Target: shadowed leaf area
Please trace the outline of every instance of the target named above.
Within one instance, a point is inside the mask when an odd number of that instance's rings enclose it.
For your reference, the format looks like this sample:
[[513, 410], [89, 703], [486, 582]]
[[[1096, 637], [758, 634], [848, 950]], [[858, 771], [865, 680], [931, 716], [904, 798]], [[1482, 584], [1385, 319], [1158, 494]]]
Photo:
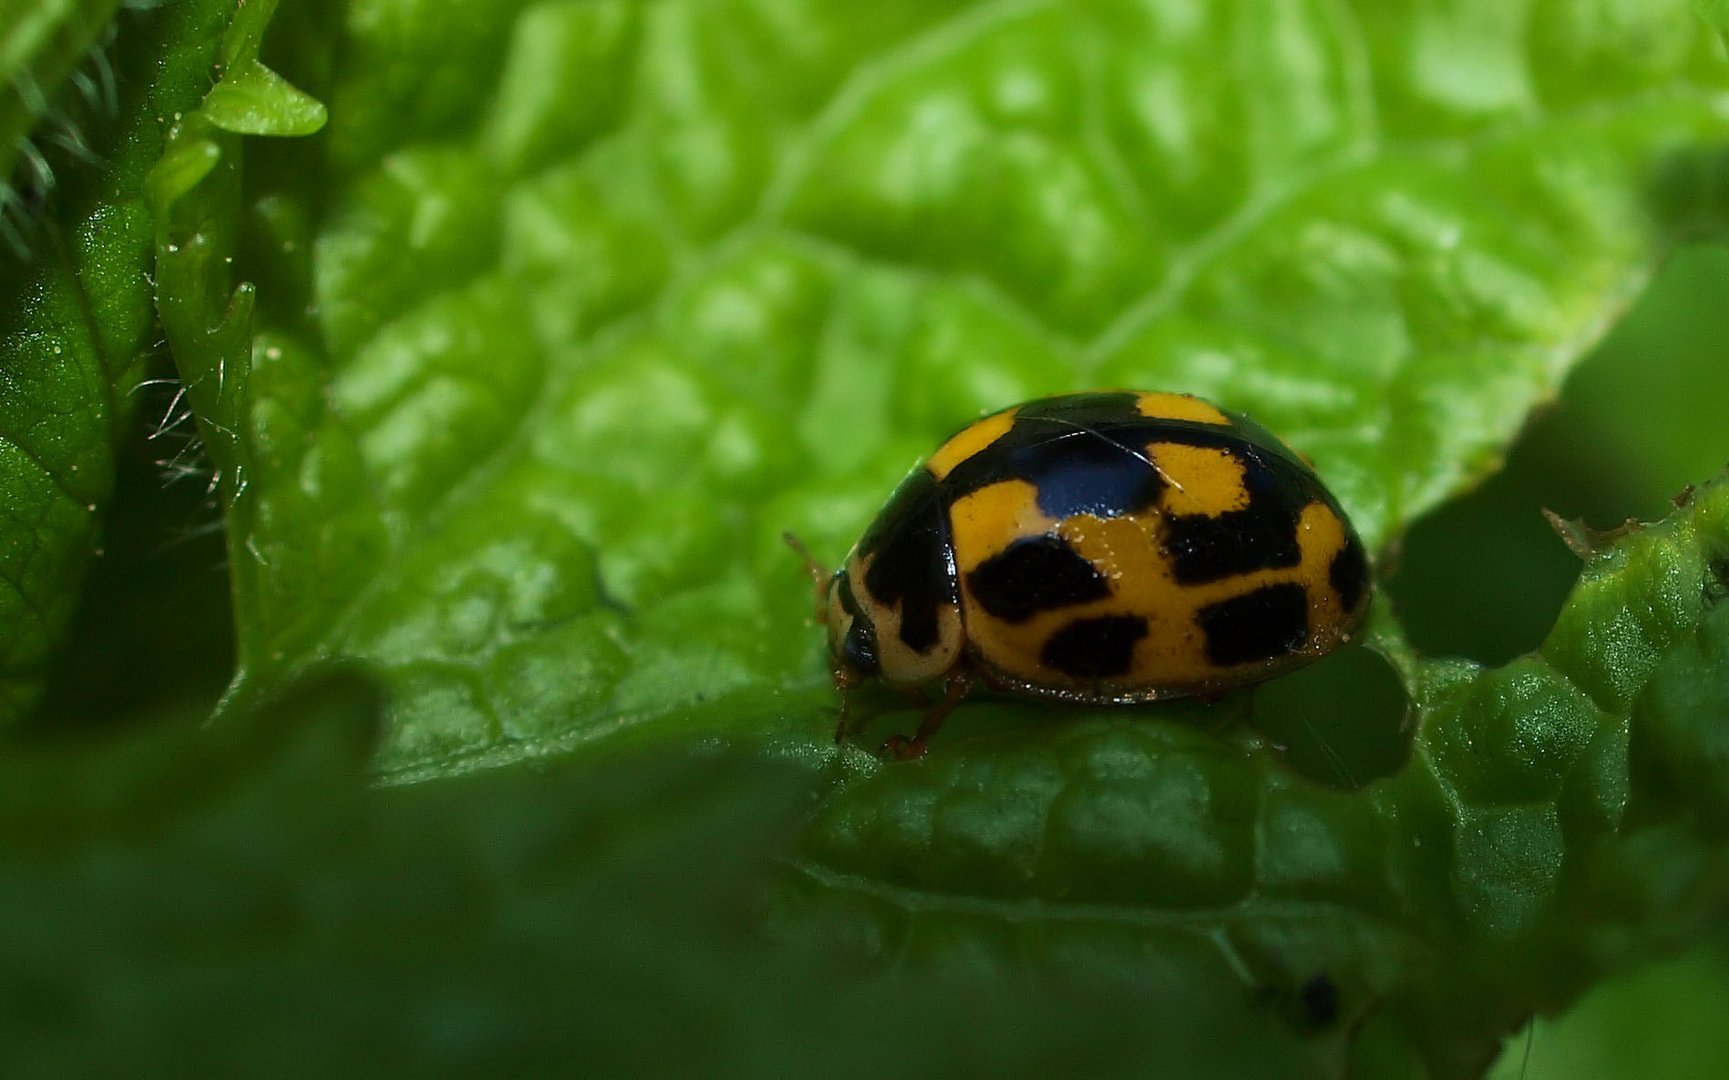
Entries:
[[[1566, 602], [1531, 616], [1512, 587], [1448, 625], [1414, 599], [1450, 592], [1416, 570], [1389, 591], [1412, 525], [1488, 474], [1678, 244], [1720, 234], [1729, 79], [1716, 32], [1684, 2], [1291, 3], [1260, 10], [1170, 1], [936, 3], [316, 0], [207, 10], [195, 34], [165, 13], [132, 13], [163, 36], [112, 53], [141, 62], [184, 35], [202, 44], [183, 106], [123, 97], [113, 108], [156, 138], [134, 170], [104, 169], [89, 212], [143, 215], [131, 269], [84, 274], [70, 195], [18, 270], [7, 377], [45, 379], [43, 317], [95, 341], [102, 305], [148, 285], [225, 526], [236, 644], [233, 679], [206, 729], [144, 721], [113, 743], [42, 737], [7, 762], [15, 841], [19, 1013], [49, 1036], [15, 1041], [24, 1066], [176, 1060], [227, 1072], [289, 1043], [282, 1015], [316, 1017], [331, 1066], [452, 1069], [566, 1062], [596, 1071], [1020, 1073], [1475, 1076], [1531, 1014], [1562, 1009], [1600, 977], [1695, 937], [1723, 910], [1729, 665], [1729, 482], [1704, 483], [1659, 523], [1591, 541]], [[980, 412], [1045, 394], [1112, 386], [1191, 392], [1252, 415], [1309, 457], [1374, 554], [1379, 585], [1362, 641], [1295, 677], [1213, 703], [1086, 711], [979, 696], [960, 706], [924, 761], [887, 765], [868, 750], [915, 714], [878, 697], [869, 744], [832, 745], [834, 699], [788, 528], [836, 562], [909, 466]], [[1, 582], [15, 713], [30, 713], [52, 662], [52, 708], [88, 711], [75, 653], [138, 639], [123, 572], [77, 594], [109, 488], [94, 489], [75, 527], [54, 491], [85, 460], [110, 487], [135, 380], [85, 347], [75, 407], [8, 394], [0, 460], [17, 462]], [[199, 699], [211, 666], [153, 647], [148, 662], [185, 669], [179, 702]], [[1694, 444], [1724, 451], [1711, 408], [1696, 409]], [[1473, 535], [1449, 558], [1493, 568]], [[1630, 466], [1641, 499], [1675, 491]]]
[[[679, 750], [411, 789], [369, 790], [362, 771], [381, 718], [379, 691], [357, 672], [320, 675], [212, 736], [184, 723], [93, 745], [74, 763], [27, 753], [0, 766], [9, 833], [0, 850], [5, 889], [5, 1060], [12, 1075], [97, 1071], [247, 1072], [286, 1053], [315, 1067], [441, 1074], [548, 1067], [590, 1075], [631, 1075], [700, 1065], [708, 1076], [817, 1072], [863, 1077], [964, 1067], [1142, 1076], [1146, 1057], [1182, 1046], [1188, 1058], [1212, 1052], [1235, 1016], [1259, 1009], [1232, 981], [1172, 959], [1156, 979], [1144, 972], [1108, 983], [1059, 975], [1013, 988], [975, 976], [926, 973], [897, 982], [890, 994], [857, 978], [835, 951], [765, 952], [744, 930], [760, 916], [762, 865], [784, 855], [786, 826], [811, 787], [808, 772], [747, 754]], [[1290, 1046], [1239, 1046], [1218, 1059], [1226, 1075], [1262, 1076]]]

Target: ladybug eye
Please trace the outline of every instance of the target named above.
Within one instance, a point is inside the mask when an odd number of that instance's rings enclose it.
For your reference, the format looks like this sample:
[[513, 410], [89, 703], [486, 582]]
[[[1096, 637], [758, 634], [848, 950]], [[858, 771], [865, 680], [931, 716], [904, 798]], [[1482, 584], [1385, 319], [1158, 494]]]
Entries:
[[835, 635], [834, 648], [838, 659], [853, 671], [862, 676], [876, 675], [880, 670], [880, 658], [878, 652], [875, 627], [868, 614], [861, 610], [853, 594], [849, 576], [844, 573], [836, 576], [834, 587], [840, 607], [845, 616], [844, 633], [841, 624], [832, 628]]

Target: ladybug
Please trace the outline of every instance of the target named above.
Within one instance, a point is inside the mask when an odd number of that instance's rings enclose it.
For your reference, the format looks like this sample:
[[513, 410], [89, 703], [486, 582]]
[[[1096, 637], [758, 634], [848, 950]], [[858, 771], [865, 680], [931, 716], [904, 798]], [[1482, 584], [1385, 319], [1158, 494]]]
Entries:
[[844, 699], [836, 742], [848, 734], [846, 692], [869, 679], [912, 691], [941, 681], [945, 697], [927, 712], [913, 738], [891, 738], [884, 751], [902, 758], [919, 756], [947, 714], [976, 681], [1007, 694], [1088, 704], [1134, 704], [1187, 696], [1214, 697], [1310, 663], [1351, 638], [1369, 607], [1369, 568], [1364, 546], [1336, 501], [1299, 454], [1252, 420], [1187, 394], [1114, 391], [1051, 396], [990, 414], [953, 435], [901, 483], [835, 574], [818, 574], [820, 620], [826, 623], [834, 680]]

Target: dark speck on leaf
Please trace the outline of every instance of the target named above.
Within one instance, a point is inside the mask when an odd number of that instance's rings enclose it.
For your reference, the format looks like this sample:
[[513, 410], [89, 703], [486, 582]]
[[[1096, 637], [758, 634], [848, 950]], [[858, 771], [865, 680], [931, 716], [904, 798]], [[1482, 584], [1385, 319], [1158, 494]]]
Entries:
[[1729, 595], [1729, 552], [1713, 551], [1707, 556], [1707, 566], [1710, 576], [1705, 585], [1705, 599], [1708, 604], [1714, 604]]
[[1319, 1028], [1328, 1026], [1336, 1019], [1339, 1009], [1339, 991], [1336, 983], [1324, 972], [1310, 978], [1302, 987], [1299, 994], [1303, 1016], [1312, 1027]]

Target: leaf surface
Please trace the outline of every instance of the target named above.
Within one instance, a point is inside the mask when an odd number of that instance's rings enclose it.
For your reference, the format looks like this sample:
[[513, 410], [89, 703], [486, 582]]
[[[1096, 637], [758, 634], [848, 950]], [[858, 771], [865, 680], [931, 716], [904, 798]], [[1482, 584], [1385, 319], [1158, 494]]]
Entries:
[[[805, 593], [777, 538], [788, 527], [836, 558], [904, 468], [981, 409], [1092, 384], [1185, 389], [1248, 411], [1308, 453], [1375, 546], [1484, 469], [1645, 279], [1665, 239], [1645, 199], [1649, 178], [1677, 151], [1723, 136], [1722, 74], [1706, 32], [1683, 11], [1587, 19], [1567, 5], [1466, 4], [1444, 15], [1402, 5], [1296, 4], [1271, 19], [1170, 3], [910, 5], [854, 17], [820, 5], [590, 4], [437, 6], [412, 3], [348, 7], [339, 35], [309, 33], [320, 12], [291, 14], [283, 62], [331, 111], [316, 153], [277, 154], [240, 196], [250, 231], [229, 241], [260, 303], [249, 350], [245, 293], [214, 285], [201, 313], [169, 328], [188, 379], [224, 373], [224, 399], [199, 408], [239, 495], [230, 511], [242, 653], [235, 700], [326, 657], [362, 657], [388, 670], [397, 694], [385, 769], [404, 778], [546, 755], [625, 729], [821, 727], [814, 636], [800, 625]], [[226, 281], [217, 229], [164, 258], [190, 275], [165, 298], [198, 291], [196, 262]]]
[[[1292, 1071], [1471, 1075], [1515, 1024], [1723, 907], [1717, 879], [1664, 877], [1715, 852], [1716, 746], [1727, 485], [1706, 487], [1669, 522], [1602, 548], [1543, 649], [1497, 670], [1415, 655], [1383, 602], [1354, 661], [1393, 675], [1410, 730], [1407, 759], [1356, 776], [1351, 744], [1379, 737], [1359, 693], [1297, 691], [1298, 706], [1348, 732], [1334, 784], [1283, 761], [1243, 718], [1258, 702], [1083, 716], [989, 700], [964, 706], [931, 759], [900, 769], [825, 743], [831, 701], [799, 571], [777, 540], [787, 526], [837, 557], [906, 467], [982, 408], [1099, 384], [1193, 390], [1252, 413], [1308, 453], [1375, 548], [1486, 469], [1643, 282], [1685, 218], [1672, 181], [1729, 130], [1715, 43], [1680, 5], [1292, 4], [1271, 18], [1164, 3], [909, 5], [853, 17], [824, 5], [598, 3], [448, 7], [407, 1], [283, 12], [272, 78], [209, 100], [158, 169], [160, 311], [227, 494], [241, 652], [230, 718], [329, 659], [365, 660], [390, 688], [382, 774], [403, 782], [688, 736], [758, 741], [816, 770], [821, 799], [771, 910], [782, 938], [804, 948], [836, 947], [895, 980], [938, 968], [994, 986], [1028, 972], [1202, 987], [1175, 1019], [1225, 1025], [1224, 1046], [1266, 1046]], [[315, 97], [330, 119], [314, 143], [241, 150], [239, 131], [302, 132], [316, 117]]]

